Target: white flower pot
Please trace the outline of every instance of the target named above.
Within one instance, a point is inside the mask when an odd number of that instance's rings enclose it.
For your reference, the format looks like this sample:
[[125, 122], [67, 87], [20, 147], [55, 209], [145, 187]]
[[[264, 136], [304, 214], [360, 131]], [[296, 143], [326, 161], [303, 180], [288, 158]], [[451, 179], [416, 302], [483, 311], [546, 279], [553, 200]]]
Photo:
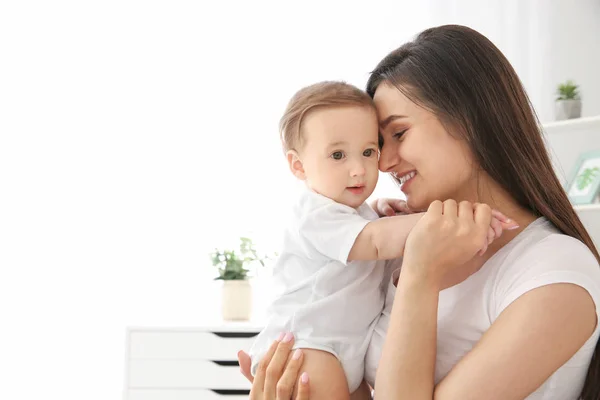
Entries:
[[223, 280], [222, 295], [222, 316], [224, 320], [231, 321], [246, 321], [250, 319], [252, 310], [252, 288], [249, 281], [245, 280]]
[[575, 99], [573, 100], [556, 100], [555, 106], [556, 120], [563, 120], [577, 118], [581, 116], [581, 99]]

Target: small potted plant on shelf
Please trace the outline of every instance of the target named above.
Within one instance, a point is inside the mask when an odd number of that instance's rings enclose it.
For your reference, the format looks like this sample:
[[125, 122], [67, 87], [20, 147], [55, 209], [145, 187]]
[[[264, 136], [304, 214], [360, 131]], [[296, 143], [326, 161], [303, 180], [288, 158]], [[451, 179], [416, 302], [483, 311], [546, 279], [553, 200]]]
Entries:
[[251, 265], [257, 265], [264, 266], [266, 260], [270, 258], [268, 255], [260, 256], [257, 251], [251, 239], [245, 237], [241, 237], [238, 251], [228, 249], [222, 250], [216, 249], [211, 255], [212, 261], [212, 265], [218, 268], [219, 276], [214, 279], [223, 281], [222, 294], [222, 315], [224, 320], [249, 320], [252, 312], [252, 289], [248, 279]]
[[578, 88], [570, 79], [564, 83], [560, 84], [557, 89], [556, 110], [556, 119], [561, 120], [577, 118], [581, 117], [581, 101]]

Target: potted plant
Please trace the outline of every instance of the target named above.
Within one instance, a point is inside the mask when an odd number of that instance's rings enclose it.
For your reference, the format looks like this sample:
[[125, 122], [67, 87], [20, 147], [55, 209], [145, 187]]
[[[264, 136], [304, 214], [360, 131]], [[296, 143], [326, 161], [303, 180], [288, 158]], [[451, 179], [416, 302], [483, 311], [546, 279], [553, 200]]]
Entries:
[[252, 289], [248, 280], [251, 264], [265, 265], [265, 260], [269, 259], [269, 256], [260, 256], [256, 250], [254, 245], [251, 239], [241, 236], [239, 250], [222, 250], [216, 249], [211, 255], [212, 261], [212, 265], [218, 268], [219, 276], [214, 279], [223, 281], [222, 294], [222, 315], [224, 320], [249, 320], [251, 315], [252, 307]]
[[581, 101], [578, 89], [578, 85], [575, 85], [570, 79], [564, 83], [560, 84], [557, 89], [556, 110], [556, 120], [562, 120], [581, 117]]

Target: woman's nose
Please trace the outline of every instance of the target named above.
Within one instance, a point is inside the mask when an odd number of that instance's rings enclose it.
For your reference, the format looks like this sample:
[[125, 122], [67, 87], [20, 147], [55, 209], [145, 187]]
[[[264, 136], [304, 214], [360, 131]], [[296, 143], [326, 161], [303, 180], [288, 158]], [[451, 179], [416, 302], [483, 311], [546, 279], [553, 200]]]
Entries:
[[394, 146], [384, 144], [380, 151], [379, 163], [379, 167], [380, 171], [385, 172], [389, 172], [399, 163], [400, 159], [397, 150]]

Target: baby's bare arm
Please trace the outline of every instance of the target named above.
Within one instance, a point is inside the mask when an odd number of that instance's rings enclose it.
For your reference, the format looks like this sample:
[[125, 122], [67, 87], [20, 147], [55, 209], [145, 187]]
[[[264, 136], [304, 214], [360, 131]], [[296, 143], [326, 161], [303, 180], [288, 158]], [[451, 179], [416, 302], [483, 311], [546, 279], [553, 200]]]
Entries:
[[349, 254], [348, 261], [359, 260], [381, 260], [397, 258], [403, 255], [406, 240], [411, 230], [425, 213], [416, 213], [418, 214], [401, 215], [382, 218], [368, 223], [358, 236]]

